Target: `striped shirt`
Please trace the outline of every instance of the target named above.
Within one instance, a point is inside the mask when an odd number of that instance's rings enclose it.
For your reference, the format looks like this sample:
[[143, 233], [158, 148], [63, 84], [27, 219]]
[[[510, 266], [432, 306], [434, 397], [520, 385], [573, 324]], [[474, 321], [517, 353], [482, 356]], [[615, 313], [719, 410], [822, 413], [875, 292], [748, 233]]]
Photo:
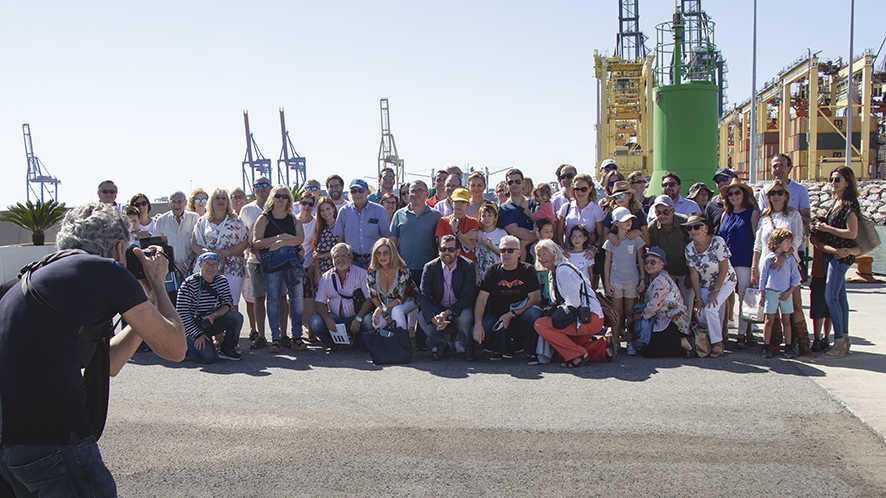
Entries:
[[186, 334], [190, 339], [194, 340], [204, 333], [200, 328], [196, 317], [200, 317], [216, 312], [223, 304], [232, 307], [233, 303], [229, 285], [226, 278], [222, 274], [217, 274], [210, 286], [218, 294], [218, 298], [205, 288], [201, 288], [201, 283], [205, 283], [199, 274], [193, 274], [184, 281], [178, 291], [176, 309], [185, 329]]

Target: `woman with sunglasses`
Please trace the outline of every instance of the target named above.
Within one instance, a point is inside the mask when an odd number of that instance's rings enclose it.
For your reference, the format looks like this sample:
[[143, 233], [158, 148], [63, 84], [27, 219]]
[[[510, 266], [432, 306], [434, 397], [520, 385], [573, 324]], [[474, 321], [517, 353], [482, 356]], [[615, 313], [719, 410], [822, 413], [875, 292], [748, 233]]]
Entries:
[[724, 335], [723, 320], [725, 316], [726, 300], [734, 291], [737, 284], [737, 275], [730, 262], [731, 253], [725, 241], [720, 237], [709, 233], [709, 228], [704, 217], [699, 215], [691, 215], [684, 225], [689, 232], [691, 240], [684, 251], [690, 274], [690, 280], [694, 293], [694, 309], [698, 315], [699, 321], [706, 325], [711, 345], [711, 357], [716, 359], [724, 352]]
[[190, 195], [187, 209], [198, 214], [201, 218], [205, 215], [209, 196], [203, 188], [196, 188]]
[[[272, 337], [271, 353], [278, 353], [282, 347], [291, 347], [295, 350], [304, 350], [308, 346], [302, 341], [303, 287], [304, 268], [302, 253], [298, 252], [295, 258], [288, 267], [272, 272], [263, 271], [266, 288], [266, 296], [267, 318], [271, 327]], [[278, 250], [287, 246], [300, 248], [304, 238], [303, 226], [293, 215], [293, 200], [289, 188], [284, 185], [278, 185], [272, 189], [262, 214], [257, 220], [253, 232], [253, 247], [255, 251], [270, 250]], [[280, 326], [280, 307], [282, 291], [285, 287], [289, 297], [289, 306], [293, 343]]]
[[404, 260], [400, 256], [396, 246], [390, 238], [382, 237], [376, 241], [372, 249], [370, 263], [367, 272], [367, 283], [370, 294], [369, 298], [375, 306], [375, 310], [364, 318], [364, 326], [370, 326], [375, 329], [382, 329], [390, 324], [404, 331], [407, 329], [409, 318], [417, 316], [418, 305], [415, 300], [418, 294], [410, 272]]
[[138, 226], [133, 226], [132, 230], [136, 238], [145, 238], [150, 237], [155, 230], [155, 221], [150, 217], [151, 208], [151, 204], [146, 195], [137, 192], [131, 199], [129, 203], [129, 207], [135, 207], [138, 211]]
[[632, 221], [630, 238], [637, 236], [642, 237], [648, 246], [649, 240], [647, 226], [644, 222], [646, 215], [634, 191], [626, 181], [617, 181], [613, 186], [611, 194], [601, 202], [604, 215], [603, 223], [604, 231], [604, 239], [608, 240], [617, 245], [618, 239], [614, 236], [612, 227], [613, 223], [612, 212], [617, 208], [622, 207], [628, 209], [635, 218]]
[[[768, 240], [772, 232], [777, 228], [785, 228], [795, 234], [800, 234], [804, 233], [802, 217], [799, 211], [789, 206], [790, 194], [785, 183], [776, 179], [765, 191], [767, 205], [760, 216], [755, 234], [754, 251], [751, 269], [751, 286], [757, 287], [762, 264], [771, 252], [768, 248]], [[804, 237], [794, 237], [792, 244], [795, 257]]]
[[718, 223], [719, 229], [718, 234], [724, 239], [732, 254], [730, 261], [738, 277], [737, 291], [739, 296], [739, 315], [737, 343], [739, 348], [753, 344], [752, 324], [741, 317], [741, 299], [745, 291], [750, 285], [753, 256], [754, 239], [760, 215], [756, 205], [752, 188], [735, 177], [730, 183], [723, 183], [719, 190], [721, 198], [725, 200], [724, 205], [724, 211]]
[[656, 196], [644, 196], [647, 188], [647, 183], [646, 179], [641, 171], [635, 171], [628, 175], [627, 180], [633, 193], [634, 198], [638, 200], [640, 203], [644, 213], [648, 212]]
[[[571, 243], [568, 237], [573, 227], [580, 224], [585, 226], [591, 238], [585, 256], [590, 261], [595, 261], [599, 247], [604, 239], [603, 211], [596, 202], [596, 192], [592, 178], [587, 174], [579, 174], [572, 179], [572, 200], [562, 205], [557, 218], [554, 240], [562, 247], [568, 251], [572, 248]], [[596, 266], [591, 286], [596, 290], [602, 269], [602, 262], [598, 272]]]
[[849, 310], [845, 284], [845, 273], [853, 263], [858, 252], [856, 240], [858, 236], [859, 221], [861, 216], [856, 179], [851, 167], [841, 166], [832, 172], [829, 182], [833, 194], [834, 202], [827, 215], [826, 221], [816, 220], [812, 223], [812, 229], [816, 234], [817, 242], [826, 254], [827, 270], [825, 297], [834, 332], [834, 347], [823, 356], [829, 359], [845, 357], [849, 353], [848, 320]]
[[[203, 253], [212, 252], [218, 254], [220, 258], [218, 272], [226, 277], [229, 285], [233, 302], [233, 307], [236, 311], [240, 300], [243, 279], [246, 275], [246, 264], [244, 252], [248, 245], [247, 230], [244, 223], [233, 211], [229, 196], [227, 191], [219, 188], [213, 191], [212, 200], [206, 214], [198, 220], [194, 228], [194, 234], [192, 242], [192, 251], [198, 256]], [[199, 272], [199, 267], [195, 265], [193, 273]]]
[[[304, 236], [304, 241], [302, 242], [303, 266], [305, 268], [304, 289], [304, 298], [313, 298], [315, 294], [317, 280], [314, 279], [310, 268], [313, 263], [313, 247], [314, 229], [316, 221], [313, 215], [316, 201], [315, 197], [308, 195], [300, 198], [298, 203], [299, 209], [296, 218], [302, 225]], [[310, 317], [313, 313], [308, 313], [306, 317]]]

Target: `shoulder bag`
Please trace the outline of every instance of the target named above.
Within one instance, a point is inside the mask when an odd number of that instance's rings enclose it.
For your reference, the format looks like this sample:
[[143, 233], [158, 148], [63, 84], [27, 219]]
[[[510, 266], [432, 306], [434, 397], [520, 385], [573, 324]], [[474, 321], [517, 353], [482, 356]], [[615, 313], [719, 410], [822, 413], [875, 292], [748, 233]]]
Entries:
[[[259, 256], [260, 258], [262, 271], [265, 273], [273, 273], [300, 266], [302, 261], [297, 247], [289, 246], [284, 246], [280, 248], [272, 251], [267, 249], [260, 250]], [[286, 233], [280, 225], [273, 218], [266, 213], [263, 214], [271, 224], [272, 222], [281, 233]]]

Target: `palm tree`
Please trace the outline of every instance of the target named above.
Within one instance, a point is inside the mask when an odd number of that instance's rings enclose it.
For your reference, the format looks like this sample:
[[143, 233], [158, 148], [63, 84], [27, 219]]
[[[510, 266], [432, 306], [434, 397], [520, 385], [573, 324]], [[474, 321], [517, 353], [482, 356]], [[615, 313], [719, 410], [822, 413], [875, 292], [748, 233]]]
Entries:
[[297, 183], [297, 182], [291, 187], [291, 191], [293, 198], [294, 203], [298, 203], [300, 200], [304, 193], [304, 188], [307, 182]]
[[45, 202], [41, 201], [34, 203], [27, 201], [24, 205], [20, 203], [8, 207], [7, 213], [0, 213], [0, 221], [7, 221], [32, 232], [32, 241], [34, 245], [44, 245], [45, 237], [44, 231], [53, 227], [63, 219], [67, 208], [64, 203], [60, 204], [53, 199]]

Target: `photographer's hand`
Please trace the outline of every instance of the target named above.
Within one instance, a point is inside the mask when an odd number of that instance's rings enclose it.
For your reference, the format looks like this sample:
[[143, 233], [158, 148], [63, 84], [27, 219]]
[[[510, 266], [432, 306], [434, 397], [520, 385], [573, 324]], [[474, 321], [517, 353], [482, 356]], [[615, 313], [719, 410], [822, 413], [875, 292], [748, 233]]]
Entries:
[[[165, 291], [165, 278], [168, 272], [169, 259], [162, 253], [162, 247], [158, 246], [151, 246], [147, 249], [153, 249], [155, 254], [148, 256], [141, 248], [135, 248], [133, 252], [139, 259], [145, 271], [146, 279], [153, 289], [161, 288]], [[158, 284], [156, 288], [154, 284]]]

